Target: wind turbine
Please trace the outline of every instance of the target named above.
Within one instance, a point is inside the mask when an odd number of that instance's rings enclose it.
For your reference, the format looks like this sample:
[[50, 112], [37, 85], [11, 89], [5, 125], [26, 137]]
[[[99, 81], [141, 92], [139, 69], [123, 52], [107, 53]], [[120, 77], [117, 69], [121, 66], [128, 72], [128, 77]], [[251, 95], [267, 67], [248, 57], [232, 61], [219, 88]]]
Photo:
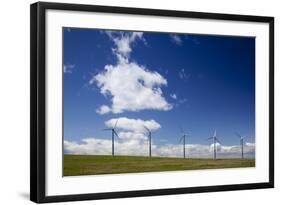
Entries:
[[221, 143], [218, 139], [217, 137], [217, 133], [215, 129], [213, 137], [208, 138], [208, 139], [212, 139], [213, 140], [214, 148], [214, 159], [216, 159], [216, 153], [217, 155], [216, 150], [216, 144], [218, 141], [221, 145]]
[[240, 138], [241, 152], [241, 158], [244, 159], [244, 140], [245, 136], [242, 136], [238, 133], [235, 134]]
[[147, 130], [148, 134], [149, 144], [149, 155], [150, 159], [152, 155], [151, 152], [151, 137], [152, 139], [151, 135], [152, 133], [150, 129], [144, 125], [143, 127]]
[[180, 142], [183, 142], [183, 157], [186, 158], [186, 152], [185, 147], [186, 143], [187, 139], [186, 141], [187, 134], [182, 130], [181, 129], [182, 134], [183, 134], [180, 139]]
[[115, 123], [114, 127], [110, 128], [103, 129], [106, 131], [111, 131], [112, 133], [112, 155], [113, 157], [115, 153], [114, 152], [114, 148], [115, 134], [118, 138], [119, 137], [116, 131], [116, 127], [118, 122], [118, 118]]

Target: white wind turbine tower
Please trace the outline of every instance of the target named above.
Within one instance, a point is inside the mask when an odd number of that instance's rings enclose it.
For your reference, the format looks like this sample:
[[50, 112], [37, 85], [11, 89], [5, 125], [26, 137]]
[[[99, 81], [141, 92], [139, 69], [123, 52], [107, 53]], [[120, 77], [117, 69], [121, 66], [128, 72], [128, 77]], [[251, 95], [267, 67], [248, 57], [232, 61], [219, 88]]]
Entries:
[[183, 142], [183, 158], [186, 158], [186, 148], [185, 150], [186, 146], [186, 141], [187, 141], [186, 137], [187, 139], [187, 135], [181, 128], [182, 137], [181, 135], [180, 142]]
[[241, 152], [241, 158], [244, 159], [244, 142], [245, 136], [242, 136], [238, 133], [235, 134], [240, 138]]
[[215, 129], [213, 137], [208, 138], [208, 139], [212, 139], [213, 141], [214, 150], [213, 148], [214, 152], [214, 159], [216, 159], [216, 154], [217, 156], [216, 149], [216, 144], [218, 141], [221, 145], [221, 143], [218, 139], [217, 137], [217, 133]]
[[152, 135], [151, 137], [152, 133], [151, 130], [147, 127], [144, 125], [143, 126], [147, 131], [149, 143], [149, 155], [150, 159], [152, 155], [151, 152], [151, 145]]
[[115, 149], [114, 151], [115, 146], [114, 148], [115, 134], [118, 138], [119, 137], [116, 131], [116, 127], [118, 122], [118, 118], [115, 123], [114, 127], [110, 128], [103, 129], [106, 131], [111, 131], [112, 133], [112, 156], [114, 156], [115, 152], [114, 153]]

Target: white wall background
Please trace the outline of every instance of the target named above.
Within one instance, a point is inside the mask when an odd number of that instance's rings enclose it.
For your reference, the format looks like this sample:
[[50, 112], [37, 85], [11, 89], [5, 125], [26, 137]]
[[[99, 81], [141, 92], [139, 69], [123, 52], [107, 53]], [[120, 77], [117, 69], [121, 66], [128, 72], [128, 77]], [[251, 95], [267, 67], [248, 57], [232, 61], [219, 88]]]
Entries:
[[[10, 1], [2, 1], [0, 8], [0, 21], [1, 25], [0, 36], [0, 146], [0, 204], [32, 204], [29, 200], [29, 4], [35, 1], [12, 0]], [[279, 53], [280, 55], [281, 17], [280, 7], [277, 0], [208, 0], [174, 0], [170, 1], [150, 0], [120, 0], [116, 1], [112, 0], [86, 0], [82, 1], [74, 0], [61, 0], [61, 2], [93, 4], [136, 7], [210, 12], [244, 14], [253, 15], [267, 15], [275, 17], [275, 90], [275, 123], [276, 127], [275, 134], [275, 141], [276, 189], [241, 191], [213, 193], [195, 194], [171, 196], [149, 197], [126, 199], [102, 200], [98, 201], [70, 202], [66, 204], [113, 204], [117, 205], [122, 204], [180, 204], [226, 204], [230, 205], [245, 204], [280, 204], [281, 183], [280, 172], [281, 174], [280, 149], [281, 141], [279, 137], [281, 134], [281, 126], [277, 126], [281, 121], [281, 93], [277, 91], [281, 84], [281, 73], [279, 69], [280, 63]]]

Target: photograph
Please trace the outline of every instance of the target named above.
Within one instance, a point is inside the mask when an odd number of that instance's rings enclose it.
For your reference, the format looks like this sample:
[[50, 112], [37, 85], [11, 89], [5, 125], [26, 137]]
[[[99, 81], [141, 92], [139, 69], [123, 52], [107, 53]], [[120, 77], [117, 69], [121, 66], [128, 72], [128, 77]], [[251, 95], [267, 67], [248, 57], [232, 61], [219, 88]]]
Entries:
[[39, 203], [75, 201], [184, 194], [274, 188], [274, 17], [246, 14], [231, 14], [223, 11], [211, 13], [202, 11], [174, 10], [150, 8], [60, 3], [38, 2], [30, 5], [30, 200]]
[[191, 33], [176, 33], [164, 32], [102, 29], [94, 28], [62, 27], [62, 90], [63, 94], [62, 115], [63, 176], [93, 175], [181, 171], [236, 168], [255, 168], [255, 131], [256, 125], [255, 108], [255, 93], [256, 85], [255, 74], [256, 36], [222, 35]]

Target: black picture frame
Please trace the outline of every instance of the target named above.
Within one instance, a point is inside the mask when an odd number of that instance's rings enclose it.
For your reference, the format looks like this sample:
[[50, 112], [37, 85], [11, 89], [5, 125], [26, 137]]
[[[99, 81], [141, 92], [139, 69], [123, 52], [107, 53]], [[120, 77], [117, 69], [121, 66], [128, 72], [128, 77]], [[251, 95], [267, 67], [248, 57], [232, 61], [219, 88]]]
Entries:
[[[39, 203], [68, 201], [85, 200], [91, 200], [117, 198], [150, 196], [159, 195], [182, 194], [190, 193], [222, 191], [270, 188], [274, 188], [274, 17], [239, 15], [195, 12], [164, 10], [134, 8], [116, 7], [89, 5], [75, 4], [55, 3], [39, 2], [31, 5], [30, 10], [30, 89], [30, 200]], [[45, 29], [46, 9], [93, 12], [114, 13], [159, 16], [204, 19], [226, 20], [233, 21], [261, 22], [269, 24], [269, 109], [269, 181], [261, 183], [237, 184], [214, 186], [209, 186], [186, 188], [177, 188], [150, 190], [146, 190], [99, 193], [80, 194], [70, 195], [46, 196], [46, 183], [45, 179], [46, 173], [45, 159], [46, 155], [45, 140], [46, 127], [45, 126], [46, 106], [45, 87], [46, 89], [45, 72], [46, 74], [45, 65], [46, 61], [45, 56], [45, 37], [46, 33]]]

